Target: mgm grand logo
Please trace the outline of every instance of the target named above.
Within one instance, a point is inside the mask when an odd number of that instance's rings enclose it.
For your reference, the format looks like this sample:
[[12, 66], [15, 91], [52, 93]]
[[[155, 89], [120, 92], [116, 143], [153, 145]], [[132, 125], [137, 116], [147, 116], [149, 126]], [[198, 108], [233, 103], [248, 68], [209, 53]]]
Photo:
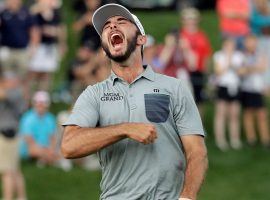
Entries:
[[123, 99], [123, 96], [119, 96], [121, 95], [118, 93], [103, 93], [105, 94], [101, 97], [101, 101], [118, 101]]

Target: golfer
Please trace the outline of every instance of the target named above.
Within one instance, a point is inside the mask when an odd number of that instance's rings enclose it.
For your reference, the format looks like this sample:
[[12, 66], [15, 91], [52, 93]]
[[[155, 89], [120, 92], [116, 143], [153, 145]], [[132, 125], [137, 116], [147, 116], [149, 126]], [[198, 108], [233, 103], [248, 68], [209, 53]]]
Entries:
[[187, 88], [180, 80], [156, 73], [152, 70], [151, 66], [142, 66], [143, 47], [147, 40], [143, 27], [138, 18], [123, 6], [116, 4], [106, 4], [95, 11], [92, 20], [93, 24], [101, 39], [103, 49], [111, 61], [112, 71], [111, 75], [104, 81], [88, 87], [79, 97], [68, 120], [65, 124], [64, 134], [62, 142], [62, 153], [67, 158], [77, 158], [97, 153], [99, 157], [102, 170], [101, 193], [100, 200], [195, 200], [204, 178], [207, 168], [207, 154], [204, 139], [204, 132], [199, 114], [191, 94]]

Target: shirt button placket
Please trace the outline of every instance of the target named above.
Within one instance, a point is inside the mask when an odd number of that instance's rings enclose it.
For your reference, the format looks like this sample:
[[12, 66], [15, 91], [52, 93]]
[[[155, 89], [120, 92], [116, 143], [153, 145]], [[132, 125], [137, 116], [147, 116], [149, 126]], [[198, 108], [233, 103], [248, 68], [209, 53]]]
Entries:
[[129, 92], [128, 97], [129, 95], [129, 100], [130, 108], [131, 112], [135, 109], [137, 108], [133, 92], [134, 91], [132, 85], [129, 85]]

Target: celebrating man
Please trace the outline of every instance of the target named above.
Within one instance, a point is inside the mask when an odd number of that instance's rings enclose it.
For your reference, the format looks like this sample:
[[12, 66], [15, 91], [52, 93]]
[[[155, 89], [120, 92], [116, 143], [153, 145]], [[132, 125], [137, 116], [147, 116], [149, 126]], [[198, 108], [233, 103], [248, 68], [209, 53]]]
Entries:
[[111, 59], [112, 72], [109, 78], [104, 81], [88, 87], [79, 97], [68, 120], [65, 124], [65, 128], [62, 143], [62, 151], [65, 157], [70, 158], [82, 157], [97, 152], [99, 157], [102, 169], [101, 195], [100, 200], [153, 200], [162, 199], [166, 200], [187, 199], [195, 200], [204, 178], [207, 167], [207, 154], [204, 142], [204, 132], [199, 114], [191, 94], [180, 80], [155, 73], [150, 66], [142, 66], [143, 46], [147, 40], [143, 27], [138, 18], [123, 6], [116, 4], [108, 4], [97, 9], [93, 16], [93, 25], [101, 38], [102, 46], [106, 54]]

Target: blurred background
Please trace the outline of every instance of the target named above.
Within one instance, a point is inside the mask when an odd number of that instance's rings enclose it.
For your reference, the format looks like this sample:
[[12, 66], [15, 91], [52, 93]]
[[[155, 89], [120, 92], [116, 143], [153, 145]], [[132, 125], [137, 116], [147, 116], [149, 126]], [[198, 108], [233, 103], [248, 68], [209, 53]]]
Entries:
[[91, 18], [94, 11], [105, 3], [119, 3], [127, 7], [138, 16], [146, 31], [148, 39], [144, 52], [144, 63], [150, 64], [156, 72], [161, 73], [181, 79], [190, 87], [200, 112], [207, 135], [206, 139], [209, 155], [209, 168], [207, 176], [198, 199], [207, 200], [254, 200], [263, 200], [270, 199], [269, 189], [270, 181], [270, 137], [269, 133], [270, 83], [270, 1], [265, 0], [120, 0], [0, 0], [0, 163], [1, 187], [0, 196], [5, 200], [13, 199], [28, 200], [44, 199], [51, 200], [99, 199], [99, 186], [101, 175], [98, 159], [95, 155], [81, 159], [67, 160], [62, 157], [59, 150], [62, 134], [61, 124], [65, 121], [78, 95], [88, 86], [106, 79], [110, 73], [110, 63], [103, 54], [98, 36], [92, 25]]

